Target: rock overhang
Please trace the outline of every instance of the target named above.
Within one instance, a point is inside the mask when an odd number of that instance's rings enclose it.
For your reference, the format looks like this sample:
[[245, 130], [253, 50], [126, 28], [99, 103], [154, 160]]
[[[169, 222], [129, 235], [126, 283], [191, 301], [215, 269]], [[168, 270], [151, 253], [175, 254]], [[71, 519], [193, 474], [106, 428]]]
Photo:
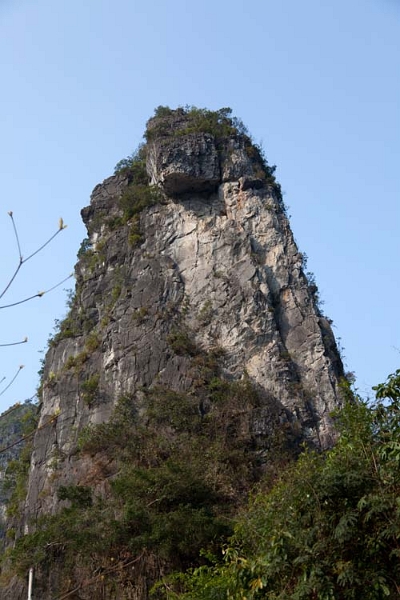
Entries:
[[166, 194], [173, 196], [180, 195], [191, 192], [211, 192], [216, 190], [221, 181], [220, 157], [214, 137], [208, 133], [195, 133], [186, 135], [172, 136], [167, 138], [157, 139], [148, 144], [148, 156], [147, 165], [152, 184], [160, 186]]

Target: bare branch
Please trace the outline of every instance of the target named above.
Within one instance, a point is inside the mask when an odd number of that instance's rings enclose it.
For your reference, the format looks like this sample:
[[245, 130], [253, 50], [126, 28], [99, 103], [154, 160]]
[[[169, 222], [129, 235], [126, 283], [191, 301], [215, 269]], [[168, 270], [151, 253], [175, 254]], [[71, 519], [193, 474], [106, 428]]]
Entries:
[[100, 574], [82, 583], [73, 589], [63, 593], [52, 600], [64, 600], [69, 597], [70, 597], [78, 591], [85, 588], [93, 585], [100, 581], [107, 575], [116, 571], [124, 569], [139, 561], [143, 558], [144, 552], [143, 552], [134, 559], [127, 562], [120, 561], [116, 565], [103, 570]]
[[48, 294], [49, 293], [55, 289], [59, 287], [71, 278], [74, 277], [74, 273], [72, 273], [69, 275], [64, 279], [52, 287], [46, 290], [44, 293]]
[[[52, 415], [49, 420], [39, 426], [29, 433], [21, 437], [7, 446], [0, 449], [0, 454], [4, 453], [11, 448], [32, 437], [36, 434], [37, 431], [41, 430], [50, 425], [54, 424], [58, 418], [62, 413]], [[64, 413], [67, 411], [63, 411]]]
[[[15, 237], [17, 245], [19, 258], [19, 262], [13, 274], [7, 284], [3, 290], [0, 294], [0, 300], [3, 296], [7, 292], [17, 276], [23, 264], [27, 262], [36, 255], [42, 250], [62, 231], [67, 227], [64, 223], [62, 218], [60, 218], [59, 223], [59, 227], [57, 231], [43, 244], [26, 258], [24, 259], [22, 255], [19, 237], [18, 232], [13, 215], [13, 211], [9, 211], [8, 214], [10, 216], [12, 223]], [[37, 297], [37, 295], [31, 297]]]
[[66, 225], [63, 225], [61, 229], [60, 227], [46, 242], [35, 251], [31, 254], [25, 259], [23, 259], [23, 264], [25, 263], [32, 258], [47, 246], [61, 231], [67, 227]]
[[[15, 381], [18, 376], [20, 372], [24, 367], [24, 365], [20, 365], [16, 373], [8, 385], [0, 391], [0, 396], [2, 396], [10, 387]], [[5, 377], [4, 377], [2, 381], [4, 381]]]
[[37, 297], [42, 297], [45, 293], [46, 292], [43, 291], [39, 292], [22, 300], [14, 302], [7, 305], [0, 306], [0, 309], [3, 309], [13, 307], [27, 302]]
[[47, 294], [63, 284], [69, 279], [74, 276], [71, 274], [55, 285], [48, 289], [44, 291], [41, 291], [37, 293], [22, 300], [12, 303], [5, 305], [0, 306], [0, 309], [3, 309], [13, 307], [27, 302], [35, 298], [40, 298], [46, 294]]
[[19, 260], [21, 264], [23, 261], [23, 259], [20, 245], [19, 236], [16, 227], [15, 222], [13, 216], [13, 211], [9, 211], [8, 213], [11, 219], [15, 236], [17, 244], [19, 256]]
[[9, 343], [0, 344], [0, 347], [7, 347], [11, 346], [20, 345], [28, 342], [28, 338], [26, 337], [22, 340], [17, 342], [13, 342]]

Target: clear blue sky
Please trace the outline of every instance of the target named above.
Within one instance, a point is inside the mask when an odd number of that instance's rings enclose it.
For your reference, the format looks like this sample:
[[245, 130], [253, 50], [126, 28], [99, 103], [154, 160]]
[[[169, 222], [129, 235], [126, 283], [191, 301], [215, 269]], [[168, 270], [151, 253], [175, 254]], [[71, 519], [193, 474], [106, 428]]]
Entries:
[[[400, 365], [399, 276], [400, 170], [400, 0], [302, 0], [230, 0], [193, 2], [152, 0], [138, 2], [134, 0], [0, 0], [1, 113], [0, 162], [0, 229], [3, 254], [1, 280], [5, 283], [17, 260], [7, 210], [15, 211], [25, 256], [56, 229], [60, 215], [69, 226], [51, 247], [22, 269], [18, 283], [5, 298], [11, 301], [53, 285], [73, 270], [79, 244], [86, 234], [78, 211], [89, 202], [91, 188], [111, 174], [116, 161], [130, 153], [140, 141], [146, 122], [157, 105], [194, 105], [216, 109], [229, 105], [264, 147], [270, 163], [278, 165], [277, 174], [284, 190], [298, 247], [309, 256], [309, 269], [315, 273], [327, 315], [334, 319], [336, 336], [341, 338], [348, 369], [356, 372], [361, 391], [381, 381]], [[1, 350], [1, 373], [10, 381], [19, 364], [26, 364], [15, 384], [0, 399], [0, 410], [31, 395], [36, 385], [40, 356], [55, 320], [65, 313], [65, 294], [62, 289], [22, 307], [1, 311], [1, 343], [29, 335], [29, 344]]]

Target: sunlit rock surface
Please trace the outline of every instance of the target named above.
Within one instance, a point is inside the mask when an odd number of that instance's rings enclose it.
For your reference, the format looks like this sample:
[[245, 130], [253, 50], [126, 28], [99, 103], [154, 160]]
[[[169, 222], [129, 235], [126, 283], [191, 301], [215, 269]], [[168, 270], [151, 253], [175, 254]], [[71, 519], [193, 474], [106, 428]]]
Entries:
[[[315, 294], [304, 274], [302, 257], [295, 243], [278, 187], [260, 171], [260, 165], [248, 149], [248, 138], [237, 133], [218, 140], [210, 133], [184, 133], [188, 121], [181, 110], [168, 117], [150, 119], [147, 149], [147, 170], [151, 183], [162, 190], [161, 201], [142, 210], [134, 219], [136, 228], [140, 226], [140, 239], [130, 243], [131, 222], [117, 223], [121, 212], [119, 199], [129, 187], [129, 175], [122, 173], [109, 178], [94, 189], [90, 205], [81, 212], [91, 238], [76, 267], [77, 289], [71, 315], [73, 335], [57, 338], [47, 353], [39, 427], [35, 439], [25, 516], [29, 528], [39, 515], [56, 512], [59, 507], [56, 491], [61, 484], [89, 485], [99, 493], [106, 493], [106, 481], [112, 471], [104, 457], [96, 462], [80, 455], [76, 442], [84, 426], [108, 421], [119, 397], [131, 393], [141, 409], [144, 389], [158, 384], [176, 390], [190, 390], [193, 383], [190, 357], [174, 351], [168, 338], [174, 329], [184, 327], [194, 344], [204, 352], [217, 347], [224, 351], [223, 368], [228, 379], [250, 378], [264, 402], [250, 415], [254, 434], [262, 439], [277, 422], [294, 425], [308, 443], [325, 448], [333, 443], [334, 434], [331, 412], [341, 403], [339, 381], [344, 372], [329, 322], [316, 307]], [[82, 382], [97, 376], [97, 390], [89, 403], [82, 390]], [[55, 594], [51, 584], [42, 582], [41, 598], [50, 600]], [[145, 598], [147, 586], [141, 582], [130, 598]], [[27, 595], [14, 587], [5, 598], [17, 600]], [[90, 591], [81, 590], [79, 598], [91, 599]]]

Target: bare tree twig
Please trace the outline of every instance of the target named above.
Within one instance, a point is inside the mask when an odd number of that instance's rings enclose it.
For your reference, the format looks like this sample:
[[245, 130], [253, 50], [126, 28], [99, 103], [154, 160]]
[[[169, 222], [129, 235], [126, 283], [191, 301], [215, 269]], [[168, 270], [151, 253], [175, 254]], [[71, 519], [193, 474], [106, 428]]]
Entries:
[[47, 246], [66, 226], [61, 218], [60, 218], [58, 230], [43, 244], [26, 258], [24, 259], [22, 255], [19, 237], [12, 211], [9, 211], [8, 213], [11, 219], [18, 250], [19, 260], [18, 264], [13, 274], [7, 284], [3, 290], [0, 294], [0, 300], [9, 289], [17, 276], [22, 266]]
[[31, 432], [23, 436], [17, 440], [13, 442], [7, 446], [0, 449], [0, 454], [4, 453], [11, 448], [28, 439], [34, 436], [37, 431], [41, 430], [50, 425], [55, 423], [55, 422], [62, 414], [67, 411], [62, 411], [61, 413], [55, 414], [49, 418], [46, 422], [36, 428]]
[[16, 342], [12, 342], [8, 343], [0, 344], [0, 347], [7, 347], [11, 346], [20, 345], [28, 342], [28, 338], [26, 336], [23, 340]]
[[63, 284], [69, 279], [74, 276], [73, 275], [72, 273], [65, 278], [61, 281], [47, 290], [41, 291], [24, 299], [5, 305], [0, 306], [0, 309], [3, 309], [13, 307], [27, 302], [37, 297], [40, 298], [52, 291]]
[[120, 563], [114, 566], [104, 570], [101, 574], [81, 584], [73, 589], [63, 593], [52, 600], [64, 600], [69, 597], [76, 592], [86, 587], [88, 587], [96, 583], [102, 579], [106, 575], [115, 571], [124, 569], [139, 561], [143, 556], [144, 552], [141, 555], [130, 561], [126, 563], [122, 564]]
[[[20, 365], [16, 373], [10, 382], [4, 389], [0, 391], [0, 396], [2, 396], [10, 387], [14, 382], [23, 368], [24, 368], [24, 365]], [[4, 377], [2, 381], [5, 379]]]

